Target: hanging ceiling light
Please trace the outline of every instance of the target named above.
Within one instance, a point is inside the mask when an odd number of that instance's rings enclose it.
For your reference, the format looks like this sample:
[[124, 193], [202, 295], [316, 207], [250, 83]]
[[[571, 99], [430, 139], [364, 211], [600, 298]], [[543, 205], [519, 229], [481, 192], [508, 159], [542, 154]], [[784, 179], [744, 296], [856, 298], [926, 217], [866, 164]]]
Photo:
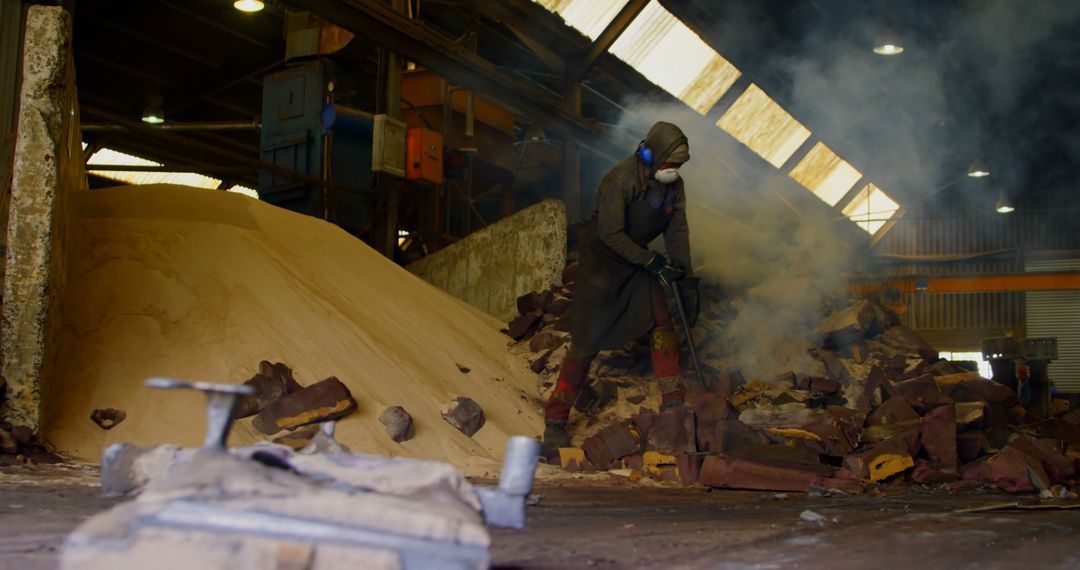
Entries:
[[980, 158], [976, 158], [969, 167], [968, 172], [969, 177], [979, 178], [989, 176], [990, 172], [988, 167], [985, 162]]
[[152, 95], [147, 97], [148, 104], [144, 109], [141, 119], [144, 122], [151, 124], [160, 124], [165, 122], [165, 115], [162, 106], [162, 98], [157, 95]]
[[261, 0], [236, 0], [233, 5], [237, 10], [248, 13], [261, 11], [265, 6]]
[[998, 213], [1003, 214], [1007, 214], [1013, 212], [1015, 208], [1011, 200], [1006, 197], [1003, 191], [999, 194], [999, 198], [996, 204], [995, 208]]
[[900, 54], [905, 50], [899, 36], [890, 26], [883, 26], [876, 37], [873, 49], [874, 53], [888, 56]]

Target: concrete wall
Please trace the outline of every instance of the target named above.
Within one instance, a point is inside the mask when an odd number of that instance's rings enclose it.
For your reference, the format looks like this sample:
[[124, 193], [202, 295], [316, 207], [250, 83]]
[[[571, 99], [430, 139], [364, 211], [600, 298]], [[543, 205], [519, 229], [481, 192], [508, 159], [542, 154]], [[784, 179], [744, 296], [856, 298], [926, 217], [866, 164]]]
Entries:
[[408, 270], [451, 294], [500, 319], [508, 321], [516, 315], [516, 298], [526, 293], [546, 289], [559, 282], [566, 262], [567, 230], [566, 209], [561, 201], [545, 200], [470, 235], [459, 242], [409, 265]]
[[69, 13], [58, 7], [32, 6], [28, 12], [23, 49], [22, 76], [13, 173], [0, 338], [2, 380], [6, 398], [2, 412], [4, 419], [16, 425], [25, 425], [37, 430], [41, 409], [42, 384], [49, 376], [53, 356], [52, 348], [61, 320], [57, 314], [65, 280], [69, 232], [76, 192], [86, 191], [87, 183], [83, 165], [74, 69], [71, 52], [72, 20]]

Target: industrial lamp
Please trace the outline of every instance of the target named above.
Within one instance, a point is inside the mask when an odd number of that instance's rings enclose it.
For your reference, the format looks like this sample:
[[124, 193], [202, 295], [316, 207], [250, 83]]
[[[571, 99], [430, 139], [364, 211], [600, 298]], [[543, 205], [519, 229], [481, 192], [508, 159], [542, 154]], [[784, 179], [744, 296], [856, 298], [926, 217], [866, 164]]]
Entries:
[[969, 177], [979, 178], [989, 176], [990, 172], [988, 167], [984, 161], [980, 158], [976, 158], [969, 167], [968, 172]]
[[899, 37], [891, 27], [886, 26], [881, 29], [876, 37], [873, 49], [874, 53], [887, 56], [896, 55], [903, 52], [904, 48]]
[[996, 204], [995, 208], [998, 213], [1003, 214], [1007, 214], [1013, 212], [1015, 208], [1012, 202], [1006, 197], [1003, 191], [999, 194], [999, 198]]
[[161, 106], [162, 102], [162, 97], [155, 95], [147, 96], [148, 103], [143, 112], [141, 119], [143, 122], [151, 124], [160, 124], [165, 122], [165, 115]]
[[236, 0], [233, 5], [237, 10], [248, 13], [261, 11], [265, 5], [261, 0]]

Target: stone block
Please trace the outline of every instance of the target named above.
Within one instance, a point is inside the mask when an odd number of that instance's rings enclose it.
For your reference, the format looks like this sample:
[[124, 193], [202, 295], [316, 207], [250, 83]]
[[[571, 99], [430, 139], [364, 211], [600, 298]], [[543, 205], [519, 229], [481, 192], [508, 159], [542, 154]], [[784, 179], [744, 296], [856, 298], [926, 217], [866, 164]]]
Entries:
[[529, 340], [529, 347], [532, 352], [540, 352], [546, 350], [551, 350], [561, 346], [569, 339], [564, 335], [560, 335], [550, 331], [540, 331]]
[[335, 377], [331, 377], [281, 398], [263, 408], [254, 418], [253, 425], [264, 434], [271, 435], [285, 429], [293, 429], [306, 425], [343, 418], [357, 408], [357, 403], [346, 386]]
[[694, 399], [690, 404], [696, 418], [696, 435], [699, 449], [706, 451], [719, 451], [719, 447], [714, 439], [718, 424], [729, 419], [732, 413], [726, 397], [712, 392], [701, 392], [696, 394]]
[[957, 448], [958, 458], [961, 463], [967, 463], [981, 456], [983, 452], [990, 448], [990, 444], [989, 440], [984, 433], [980, 432], [961, 434], [957, 436]]
[[920, 434], [922, 447], [927, 453], [934, 467], [949, 472], [955, 472], [959, 466], [956, 431], [955, 410], [952, 404], [937, 407], [924, 416]]
[[989, 461], [990, 457], [983, 457], [964, 464], [960, 467], [960, 473], [963, 480], [981, 483], [992, 481], [992, 472]]
[[507, 332], [508, 335], [515, 340], [521, 340], [534, 330], [544, 315], [543, 311], [535, 310], [519, 316], [509, 322]]
[[923, 485], [935, 485], [956, 482], [961, 476], [957, 470], [941, 468], [924, 459], [918, 459], [911, 476], [912, 480]]
[[695, 418], [692, 410], [680, 407], [666, 410], [652, 417], [647, 429], [643, 434], [647, 449], [668, 453], [693, 453], [697, 451]]
[[820, 439], [823, 450], [827, 455], [839, 457], [852, 453], [861, 440], [862, 432], [862, 425], [864, 416], [853, 410], [837, 406], [830, 406], [825, 409], [827, 413], [818, 415], [814, 421], [804, 426], [806, 430], [816, 434]]
[[442, 408], [441, 415], [446, 422], [466, 435], [470, 437], [478, 431], [485, 425], [486, 419], [482, 408], [472, 399], [465, 397], [458, 397]]
[[1026, 455], [1038, 461], [1047, 475], [1050, 483], [1055, 484], [1062, 483], [1076, 476], [1077, 472], [1075, 464], [1062, 453], [1054, 448], [1051, 441], [1040, 445], [1038, 441], [1032, 440], [1022, 435], [1016, 437], [1009, 443], [1009, 447], [1014, 447]]
[[820, 472], [799, 466], [772, 463], [748, 457], [730, 457], [710, 455], [705, 457], [700, 470], [699, 482], [712, 487], [780, 491], [806, 492], [821, 476]]
[[1007, 387], [994, 381], [980, 378], [974, 378], [961, 383], [959, 389], [973, 396], [964, 399], [969, 401], [974, 399], [983, 401], [993, 405], [999, 405], [1007, 410], [1019, 404], [1019, 400], [1016, 394]]
[[923, 411], [937, 406], [952, 403], [951, 399], [941, 391], [931, 374], [923, 374], [923, 375], [894, 384], [896, 389], [914, 409]]
[[1049, 477], [1038, 460], [1028, 455], [1016, 447], [1008, 445], [988, 461], [991, 480], [1003, 490], [1012, 493], [1025, 493], [1034, 492], [1048, 488], [1050, 484]]
[[412, 439], [415, 433], [414, 423], [411, 415], [402, 406], [392, 406], [385, 409], [379, 418], [381, 423], [383, 424], [388, 436], [394, 441], [400, 443]]
[[703, 456], [695, 454], [676, 454], [676, 462], [680, 482], [690, 484], [697, 482], [700, 477], [700, 472]]
[[611, 467], [615, 460], [602, 435], [598, 433], [586, 439], [582, 445], [582, 449], [586, 457], [590, 463], [600, 470], [606, 470]]
[[920, 422], [920, 415], [902, 398], [892, 398], [887, 400], [867, 416], [866, 425], [870, 427], [903, 425], [907, 426], [916, 425]]
[[640, 449], [640, 437], [632, 423], [628, 421], [620, 421], [612, 424], [599, 433], [602, 438], [613, 459], [617, 460], [629, 455], [638, 453]]

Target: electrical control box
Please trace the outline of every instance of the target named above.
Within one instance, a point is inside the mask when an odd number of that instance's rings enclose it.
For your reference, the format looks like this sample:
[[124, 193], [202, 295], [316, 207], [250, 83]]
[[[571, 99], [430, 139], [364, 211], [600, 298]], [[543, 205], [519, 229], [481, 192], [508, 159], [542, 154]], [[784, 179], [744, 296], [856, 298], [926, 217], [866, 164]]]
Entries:
[[400, 177], [405, 176], [406, 158], [406, 142], [407, 124], [383, 114], [374, 115], [373, 127], [372, 172], [383, 172]]
[[426, 128], [409, 128], [407, 137], [406, 170], [405, 179], [411, 181], [425, 181], [440, 185], [443, 181], [443, 142], [441, 133]]

